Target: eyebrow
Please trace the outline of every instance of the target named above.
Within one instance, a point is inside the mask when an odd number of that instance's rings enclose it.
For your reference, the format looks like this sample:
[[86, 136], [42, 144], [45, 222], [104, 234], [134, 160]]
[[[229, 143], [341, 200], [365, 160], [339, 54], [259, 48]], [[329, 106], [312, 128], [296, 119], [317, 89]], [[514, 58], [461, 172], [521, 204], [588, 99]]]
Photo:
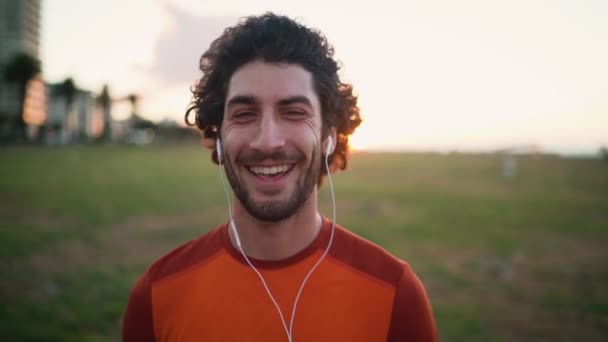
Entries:
[[231, 105], [242, 104], [249, 105], [254, 104], [257, 102], [253, 96], [241, 95], [240, 95], [232, 97], [229, 101], [228, 100], [227, 107], [233, 106]]
[[296, 103], [301, 103], [309, 106], [313, 106], [311, 102], [307, 97], [303, 96], [293, 96], [288, 98], [280, 100], [277, 105], [284, 106]]
[[[245, 95], [238, 95], [231, 98], [227, 103], [227, 107], [239, 104], [249, 105], [256, 104], [257, 100], [253, 96]], [[312, 106], [312, 102], [305, 96], [292, 96], [278, 101], [278, 106], [285, 106], [290, 105], [295, 103], [299, 103], [304, 104], [308, 106]]]

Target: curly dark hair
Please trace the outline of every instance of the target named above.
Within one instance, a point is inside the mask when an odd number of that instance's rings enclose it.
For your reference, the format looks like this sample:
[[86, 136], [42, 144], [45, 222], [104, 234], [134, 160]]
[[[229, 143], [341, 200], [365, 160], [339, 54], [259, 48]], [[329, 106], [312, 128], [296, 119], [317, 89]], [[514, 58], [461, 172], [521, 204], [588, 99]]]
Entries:
[[[352, 85], [341, 82], [338, 73], [340, 66], [333, 58], [334, 50], [320, 31], [306, 27], [287, 17], [268, 12], [260, 16], [251, 16], [243, 19], [236, 25], [225, 29], [222, 35], [214, 41], [200, 59], [199, 67], [203, 74], [192, 90], [193, 100], [185, 115], [185, 122], [191, 126], [196, 125], [202, 132], [204, 139], [216, 139], [223, 119], [223, 112], [230, 78], [239, 67], [251, 61], [258, 60], [273, 63], [287, 63], [300, 65], [312, 74], [315, 89], [320, 100], [322, 123], [322, 134], [326, 135], [329, 127], [335, 127], [337, 134], [337, 142], [333, 153], [329, 158], [330, 170], [346, 169], [348, 158], [348, 137], [361, 123], [360, 113]], [[191, 123], [188, 119], [191, 111], [195, 111], [195, 122]], [[217, 153], [213, 150], [212, 160], [218, 164]], [[323, 165], [320, 179], [327, 172]]]

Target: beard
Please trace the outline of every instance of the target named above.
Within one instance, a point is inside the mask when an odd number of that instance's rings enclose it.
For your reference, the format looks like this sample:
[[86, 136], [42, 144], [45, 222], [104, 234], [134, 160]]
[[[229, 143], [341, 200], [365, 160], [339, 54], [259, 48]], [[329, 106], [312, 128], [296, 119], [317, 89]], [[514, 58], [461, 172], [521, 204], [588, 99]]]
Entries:
[[[316, 185], [321, 171], [321, 155], [319, 146], [315, 146], [313, 150], [309, 167], [300, 174], [300, 178], [296, 180], [295, 188], [286, 200], [255, 201], [252, 197], [250, 192], [240, 181], [237, 177], [229, 157], [225, 157], [225, 168], [227, 177], [232, 188], [237, 198], [250, 215], [261, 221], [268, 222], [278, 222], [286, 219], [294, 215], [309, 197]], [[303, 155], [300, 152], [289, 155], [285, 151], [280, 151], [270, 154], [266, 154], [256, 151], [237, 158], [237, 163], [244, 165], [263, 160], [271, 160], [277, 162], [296, 162], [293, 168], [297, 167], [298, 162], [304, 159]]]

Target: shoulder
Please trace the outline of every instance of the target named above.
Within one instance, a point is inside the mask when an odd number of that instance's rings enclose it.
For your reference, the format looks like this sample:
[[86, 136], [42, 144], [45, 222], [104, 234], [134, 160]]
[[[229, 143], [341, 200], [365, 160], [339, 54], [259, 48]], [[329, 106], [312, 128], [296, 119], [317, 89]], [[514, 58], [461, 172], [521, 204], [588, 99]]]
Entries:
[[222, 225], [209, 232], [178, 247], [159, 259], [149, 267], [139, 279], [132, 289], [126, 309], [123, 321], [123, 341], [155, 341], [153, 325], [151, 289], [153, 284], [157, 281], [165, 277], [187, 269], [199, 263], [204, 261], [222, 249]]
[[411, 272], [411, 269], [406, 262], [398, 258], [380, 246], [356, 234], [351, 232], [336, 224], [336, 229], [333, 243], [329, 255], [337, 261], [345, 264], [348, 266], [393, 286], [397, 286], [405, 272]]
[[365, 239], [336, 225], [336, 233], [330, 254], [335, 259], [361, 272], [380, 280], [394, 288], [394, 294], [391, 317], [388, 334], [387, 341], [406, 341], [437, 342], [439, 337], [431, 305], [423, 285], [408, 263], [398, 258], [376, 244]]
[[422, 283], [410, 267], [407, 265], [399, 281], [395, 295], [391, 320], [387, 341], [408, 341], [435, 342], [439, 341], [439, 336], [431, 304], [424, 287]]
[[207, 260], [218, 252], [223, 248], [224, 239], [223, 235], [225, 225], [221, 225], [206, 233], [199, 237], [189, 241], [174, 249], [157, 260], [149, 267], [145, 274], [148, 278], [148, 282], [152, 283], [171, 275], [186, 270]]
[[150, 266], [137, 281], [130, 294], [123, 320], [123, 341], [155, 341], [152, 296], [152, 288], [157, 281], [169, 276], [188, 269], [208, 259], [222, 249], [222, 225], [207, 233], [176, 248], [159, 259]]

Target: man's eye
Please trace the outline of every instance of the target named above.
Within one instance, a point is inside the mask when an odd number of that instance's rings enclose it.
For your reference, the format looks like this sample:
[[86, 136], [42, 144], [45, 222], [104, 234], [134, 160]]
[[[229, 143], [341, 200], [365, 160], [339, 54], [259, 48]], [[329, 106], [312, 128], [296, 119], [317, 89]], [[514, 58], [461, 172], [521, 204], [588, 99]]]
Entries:
[[299, 119], [307, 117], [309, 114], [306, 112], [298, 110], [292, 110], [288, 111], [285, 111], [283, 115], [289, 118], [294, 119]]
[[240, 111], [242, 112], [237, 112], [232, 115], [233, 119], [240, 122], [249, 121], [255, 119], [256, 114], [254, 113], [256, 112], [248, 111]]

